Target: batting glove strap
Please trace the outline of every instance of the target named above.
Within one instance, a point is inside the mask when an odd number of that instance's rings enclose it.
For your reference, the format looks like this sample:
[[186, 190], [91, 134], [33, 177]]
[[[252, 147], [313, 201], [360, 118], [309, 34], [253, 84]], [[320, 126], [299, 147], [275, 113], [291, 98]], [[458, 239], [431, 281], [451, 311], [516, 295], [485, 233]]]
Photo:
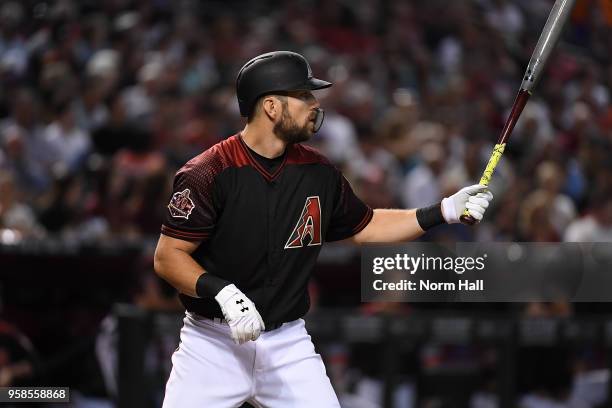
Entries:
[[250, 340], [256, 340], [265, 328], [264, 322], [252, 301], [233, 284], [225, 286], [214, 298], [219, 303], [222, 312], [231, 330], [231, 336], [236, 344], [242, 344]]

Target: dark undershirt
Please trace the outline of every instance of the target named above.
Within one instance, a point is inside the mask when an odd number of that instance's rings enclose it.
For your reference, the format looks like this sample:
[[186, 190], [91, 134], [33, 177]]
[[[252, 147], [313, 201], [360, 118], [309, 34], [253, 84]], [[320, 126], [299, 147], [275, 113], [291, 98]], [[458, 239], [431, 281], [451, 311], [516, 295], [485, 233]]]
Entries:
[[267, 158], [258, 154], [253, 150], [247, 146], [248, 149], [252, 155], [257, 161], [260, 164], [270, 173], [274, 173], [274, 172], [282, 162], [287, 152], [287, 149], [279, 156], [275, 158]]

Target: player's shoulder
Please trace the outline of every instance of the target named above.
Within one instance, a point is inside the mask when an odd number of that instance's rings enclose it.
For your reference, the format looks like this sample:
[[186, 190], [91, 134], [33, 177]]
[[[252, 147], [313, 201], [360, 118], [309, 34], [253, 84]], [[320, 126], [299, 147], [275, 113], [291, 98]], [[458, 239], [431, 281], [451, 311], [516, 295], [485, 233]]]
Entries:
[[239, 146], [239, 141], [236, 135], [235, 135], [217, 143], [193, 158], [186, 163], [178, 170], [177, 175], [190, 176], [194, 176], [198, 177], [204, 175], [208, 177], [213, 177], [219, 174], [224, 170], [230, 167], [240, 165], [240, 160], [241, 152]]
[[300, 144], [294, 144], [293, 146], [292, 144], [288, 153], [288, 164], [319, 164], [327, 166], [333, 166], [330, 160], [322, 153], [317, 149], [311, 146]]

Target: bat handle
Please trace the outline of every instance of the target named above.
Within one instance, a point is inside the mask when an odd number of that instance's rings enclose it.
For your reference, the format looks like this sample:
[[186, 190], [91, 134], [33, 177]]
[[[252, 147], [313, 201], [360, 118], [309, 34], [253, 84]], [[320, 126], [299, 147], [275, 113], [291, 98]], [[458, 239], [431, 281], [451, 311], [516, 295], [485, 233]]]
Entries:
[[459, 218], [461, 223], [468, 225], [471, 225], [469, 226], [476, 224], [477, 220], [472, 216], [470, 215], [468, 210], [466, 209], [465, 209], [463, 214]]
[[[491, 156], [487, 165], [479, 182], [480, 185], [488, 186], [491, 180], [494, 171], [500, 159], [503, 154], [505, 147], [505, 142], [503, 143], [499, 143], [495, 145]], [[459, 219], [463, 224], [469, 225], [473, 225], [477, 223], [477, 220], [470, 214], [468, 209], [466, 207], [463, 212]]]

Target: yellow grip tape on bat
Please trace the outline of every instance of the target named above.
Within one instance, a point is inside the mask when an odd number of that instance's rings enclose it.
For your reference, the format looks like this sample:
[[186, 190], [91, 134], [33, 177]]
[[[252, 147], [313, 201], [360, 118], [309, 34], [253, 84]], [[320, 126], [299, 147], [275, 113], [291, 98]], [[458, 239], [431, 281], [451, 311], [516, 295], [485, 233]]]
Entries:
[[[504, 151], [506, 144], [505, 143], [501, 144], [496, 144], [494, 147], [493, 152], [478, 184], [488, 186], [492, 177], [494, 171]], [[464, 215], [469, 216], [469, 210], [466, 208], [463, 213]]]

